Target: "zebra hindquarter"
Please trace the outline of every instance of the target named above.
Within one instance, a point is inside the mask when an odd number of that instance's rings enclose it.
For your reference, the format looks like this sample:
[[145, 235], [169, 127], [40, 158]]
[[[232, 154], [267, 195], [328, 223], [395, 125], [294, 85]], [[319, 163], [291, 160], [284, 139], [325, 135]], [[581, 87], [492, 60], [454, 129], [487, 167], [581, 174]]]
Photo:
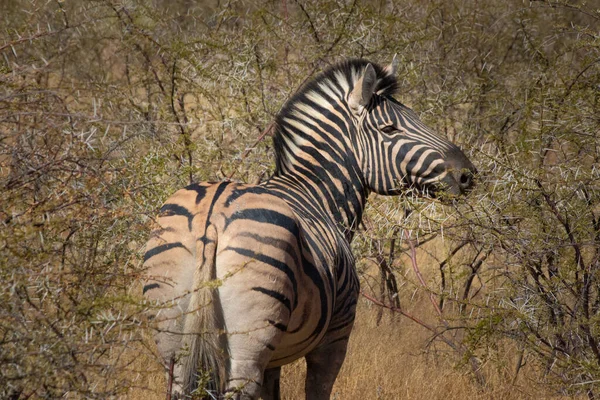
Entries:
[[208, 391], [221, 392], [225, 379], [226, 348], [222, 333], [224, 326], [218, 300], [215, 262], [218, 230], [208, 222], [207, 213], [202, 211], [205, 207], [199, 194], [209, 191], [214, 185], [191, 185], [175, 193], [162, 207], [157, 222], [157, 226], [148, 242], [144, 262], [145, 285], [143, 294], [153, 305], [150, 316], [154, 319], [154, 336], [158, 349], [167, 370], [171, 369], [172, 386], [168, 390], [175, 395], [188, 395], [196, 389], [200, 382]]
[[298, 307], [302, 271], [299, 240], [299, 230], [293, 215], [283, 202], [266, 194], [260, 195], [249, 193], [230, 203], [223, 215], [222, 227], [216, 259], [219, 293], [226, 330], [227, 343], [229, 351], [229, 363], [228, 391], [240, 391], [251, 398], [256, 398], [260, 395], [264, 372], [269, 364], [286, 346], [282, 339], [288, 335], [294, 312]]
[[[187, 228], [187, 218], [180, 216], [158, 216], [158, 226], [153, 232], [147, 244], [147, 249], [144, 259], [144, 282], [143, 293], [145, 298], [150, 301], [151, 307], [149, 314], [154, 330], [154, 337], [158, 351], [162, 358], [165, 365], [165, 370], [169, 369], [171, 361], [179, 360], [184, 356], [182, 352], [183, 342], [183, 328], [193, 290], [194, 273], [196, 268], [196, 260], [195, 253], [196, 241]], [[180, 363], [176, 362], [173, 387], [179, 393], [183, 383], [180, 370]]]
[[301, 260], [300, 229], [295, 217], [285, 202], [269, 194], [263, 187], [221, 183], [216, 185], [198, 184], [181, 190], [166, 201], [158, 220], [159, 226], [149, 242], [145, 263], [147, 279], [144, 295], [158, 303], [156, 313], [157, 331], [155, 338], [166, 365], [174, 358], [174, 388], [186, 394], [201, 386], [215, 392], [235, 392], [250, 398], [258, 398], [265, 369], [277, 354], [299, 358], [298, 343], [281, 342], [291, 329], [295, 331], [294, 341], [299, 342], [312, 325], [306, 318], [307, 311], [316, 308], [307, 302], [306, 298], [314, 299], [313, 293], [299, 290], [304, 285]]

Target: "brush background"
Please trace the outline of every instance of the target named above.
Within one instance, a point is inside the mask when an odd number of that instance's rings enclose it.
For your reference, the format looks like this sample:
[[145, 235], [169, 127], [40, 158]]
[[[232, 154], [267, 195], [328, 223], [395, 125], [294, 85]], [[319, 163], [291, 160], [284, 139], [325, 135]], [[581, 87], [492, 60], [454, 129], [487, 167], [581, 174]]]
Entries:
[[[362, 298], [348, 356], [334, 390], [335, 399], [456, 398], [508, 399], [570, 397], [595, 398], [600, 377], [599, 323], [600, 301], [600, 140], [600, 4], [596, 1], [478, 1], [474, 0], [336, 1], [42, 0], [1, 0], [0, 31], [0, 397], [33, 398], [162, 398], [165, 384], [145, 319], [138, 281], [144, 244], [158, 208], [171, 193], [192, 181], [231, 179], [252, 183], [264, 181], [274, 169], [270, 138], [259, 140], [286, 99], [311, 76], [344, 57], [364, 57], [386, 65], [397, 52], [400, 62], [398, 99], [413, 108], [427, 124], [463, 147], [480, 170], [477, 188], [463, 201], [449, 207], [408, 194], [400, 198], [371, 197], [364, 224], [353, 243], [364, 292], [386, 305], [399, 306], [431, 329]], [[303, 390], [303, 360], [284, 368], [283, 398], [301, 398]], [[418, 280], [412, 265], [408, 236], [418, 246], [416, 260], [425, 285]]]

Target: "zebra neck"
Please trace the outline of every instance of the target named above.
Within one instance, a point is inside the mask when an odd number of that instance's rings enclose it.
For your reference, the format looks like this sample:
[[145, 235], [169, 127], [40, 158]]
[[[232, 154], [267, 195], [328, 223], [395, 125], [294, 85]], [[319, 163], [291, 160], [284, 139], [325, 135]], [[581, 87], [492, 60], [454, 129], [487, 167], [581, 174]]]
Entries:
[[[288, 203], [299, 213], [303, 213], [303, 218], [323, 221], [343, 234], [347, 240], [351, 239], [354, 231], [361, 221], [368, 193], [366, 182], [355, 151], [356, 133], [348, 107], [344, 105], [344, 97], [336, 90], [330, 88], [327, 98], [313, 90], [290, 102], [277, 118], [277, 131], [274, 138], [274, 146], [276, 158], [276, 171], [271, 180], [275, 186], [281, 187], [282, 197], [287, 189], [292, 194]], [[325, 87], [320, 84], [320, 91]]]
[[322, 166], [305, 165], [274, 176], [267, 182], [267, 187], [278, 192], [290, 205], [295, 212], [303, 219], [326, 221], [344, 235], [349, 242], [352, 238], [355, 230], [361, 221], [368, 194], [364, 181], [357, 166], [353, 165], [349, 167], [343, 164]]

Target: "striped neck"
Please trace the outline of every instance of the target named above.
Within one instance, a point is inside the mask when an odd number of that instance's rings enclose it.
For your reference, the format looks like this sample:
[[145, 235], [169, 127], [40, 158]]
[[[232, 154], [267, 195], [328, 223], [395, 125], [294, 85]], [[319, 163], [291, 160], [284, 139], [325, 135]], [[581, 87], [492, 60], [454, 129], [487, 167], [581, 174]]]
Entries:
[[283, 194], [294, 192], [291, 198], [300, 204], [301, 211], [306, 218], [326, 221], [335, 226], [349, 241], [362, 218], [368, 194], [368, 190], [358, 163], [346, 137], [340, 140], [324, 141], [317, 131], [312, 131], [308, 139], [304, 142], [298, 142], [293, 156], [286, 159], [286, 167], [277, 171], [267, 184], [268, 187], [278, 190]]
[[[274, 145], [276, 157], [276, 172], [270, 181], [270, 185], [294, 190], [299, 200], [305, 203], [299, 207], [311, 211], [310, 217], [331, 221], [349, 240], [361, 220], [369, 190], [359, 158], [364, 156], [357, 147], [359, 142], [357, 128], [359, 123], [349, 105], [349, 96], [369, 63], [365, 60], [349, 60], [329, 68], [310, 81], [291, 98], [282, 108], [276, 119], [276, 131], [274, 137]], [[393, 94], [397, 88], [397, 80], [380, 66], [374, 66], [377, 73], [376, 90], [382, 94]]]

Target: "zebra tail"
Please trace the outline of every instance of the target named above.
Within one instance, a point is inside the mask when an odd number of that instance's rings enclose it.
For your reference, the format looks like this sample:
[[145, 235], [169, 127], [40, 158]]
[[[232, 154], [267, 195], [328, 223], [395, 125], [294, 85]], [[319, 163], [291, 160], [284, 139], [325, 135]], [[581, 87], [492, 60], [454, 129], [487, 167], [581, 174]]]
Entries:
[[216, 256], [217, 236], [215, 227], [209, 224], [204, 239], [198, 240], [196, 259], [199, 260], [194, 276], [194, 284], [183, 331], [188, 354], [184, 359], [182, 368], [183, 390], [187, 396], [193, 393], [201, 398], [216, 398], [225, 390], [224, 386], [227, 380], [226, 373], [226, 348], [223, 316], [218, 294], [218, 285], [215, 262]]

